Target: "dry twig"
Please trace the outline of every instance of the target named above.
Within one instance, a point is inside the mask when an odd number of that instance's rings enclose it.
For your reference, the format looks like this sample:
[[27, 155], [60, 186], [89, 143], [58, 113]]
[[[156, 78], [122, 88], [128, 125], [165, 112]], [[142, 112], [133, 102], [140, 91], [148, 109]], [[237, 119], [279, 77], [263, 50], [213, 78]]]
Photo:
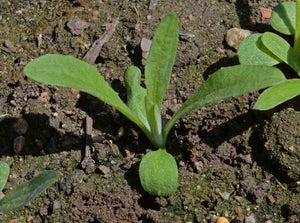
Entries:
[[84, 57], [83, 60], [91, 64], [93, 64], [96, 60], [97, 56], [98, 57], [103, 45], [110, 39], [112, 35], [115, 31], [119, 23], [119, 18], [117, 18], [111, 23], [111, 27], [105, 32], [103, 36], [95, 41], [92, 46]]

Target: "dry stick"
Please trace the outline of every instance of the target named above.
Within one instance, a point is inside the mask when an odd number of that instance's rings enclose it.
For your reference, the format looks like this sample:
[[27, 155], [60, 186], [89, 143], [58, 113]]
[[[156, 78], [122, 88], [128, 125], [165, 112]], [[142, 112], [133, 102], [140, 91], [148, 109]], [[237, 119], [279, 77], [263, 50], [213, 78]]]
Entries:
[[111, 23], [111, 27], [105, 32], [103, 36], [95, 41], [92, 46], [84, 57], [83, 60], [87, 62], [88, 63], [93, 64], [96, 60], [97, 56], [98, 57], [103, 45], [110, 39], [112, 35], [115, 31], [119, 23], [119, 18], [117, 18]]
[[[90, 49], [84, 57], [83, 60], [88, 63], [93, 64], [96, 60], [97, 56], [98, 57], [103, 45], [107, 42], [115, 31], [119, 23], [119, 19], [117, 18], [116, 18], [111, 25], [110, 29], [107, 30], [102, 37], [96, 40]], [[93, 172], [95, 164], [95, 162], [91, 157], [91, 150], [90, 146], [91, 142], [93, 124], [93, 120], [88, 114], [86, 117], [86, 138], [84, 158], [81, 163], [82, 168], [86, 170], [89, 173]]]
[[85, 151], [84, 158], [81, 163], [82, 168], [86, 170], [86, 172], [91, 173], [93, 172], [95, 164], [94, 160], [91, 157], [91, 150], [90, 145], [92, 140], [92, 136], [93, 120], [88, 114], [86, 117], [86, 136]]

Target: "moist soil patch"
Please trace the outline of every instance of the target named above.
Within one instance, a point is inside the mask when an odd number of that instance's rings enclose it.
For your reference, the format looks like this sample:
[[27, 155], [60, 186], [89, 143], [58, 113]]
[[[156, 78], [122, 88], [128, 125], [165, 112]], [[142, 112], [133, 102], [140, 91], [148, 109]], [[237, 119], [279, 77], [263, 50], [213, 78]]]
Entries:
[[[43, 169], [53, 169], [59, 172], [61, 178], [41, 196], [26, 206], [12, 212], [0, 214], [0, 222], [216, 222], [217, 217], [224, 216], [233, 222], [244, 222], [254, 218], [256, 222], [300, 222], [299, 215], [300, 191], [297, 179], [288, 177], [269, 156], [264, 144], [270, 137], [266, 133], [280, 110], [296, 104], [292, 101], [274, 110], [263, 113], [251, 110], [260, 92], [231, 99], [194, 111], [179, 121], [169, 135], [168, 150], [175, 156], [179, 169], [179, 187], [177, 193], [167, 198], [150, 196], [142, 190], [138, 176], [138, 165], [144, 154], [154, 149], [141, 131], [112, 108], [92, 96], [69, 89], [40, 84], [26, 78], [23, 73], [24, 66], [34, 58], [49, 53], [69, 55], [82, 59], [95, 40], [101, 37], [113, 19], [120, 18], [120, 23], [110, 40], [104, 44], [95, 65], [108, 82], [119, 92], [121, 97], [126, 100], [123, 76], [126, 69], [133, 64], [143, 70], [144, 62], [140, 45], [142, 38], [151, 39], [159, 21], [169, 10], [177, 14], [181, 33], [176, 59], [169, 88], [164, 98], [163, 118], [167, 120], [209, 75], [221, 67], [237, 64], [236, 51], [226, 45], [224, 38], [226, 31], [233, 27], [245, 28], [255, 32], [271, 30], [267, 20], [261, 17], [260, 7], [272, 8], [282, 1], [227, 0], [195, 0], [177, 1], [173, 0], [159, 1], [154, 9], [149, 9], [150, 0], [133, 1], [43, 0], [36, 1], [14, 0], [3, 0], [0, 5], [0, 132], [0, 157], [12, 167], [9, 180], [3, 192], [7, 192], [16, 185], [30, 179]], [[96, 166], [87, 173], [80, 167], [85, 141], [85, 121], [87, 114], [93, 118], [92, 156]], [[15, 139], [21, 136], [25, 138], [17, 146], [13, 147]], [[291, 131], [294, 137], [299, 135], [294, 126]], [[293, 143], [294, 147], [299, 150], [300, 143]]]

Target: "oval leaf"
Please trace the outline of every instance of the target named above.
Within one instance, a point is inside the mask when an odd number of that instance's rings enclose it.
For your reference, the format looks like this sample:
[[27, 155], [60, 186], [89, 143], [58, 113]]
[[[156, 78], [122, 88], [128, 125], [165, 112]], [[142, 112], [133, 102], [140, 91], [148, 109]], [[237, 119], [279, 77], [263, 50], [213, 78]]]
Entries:
[[97, 68], [85, 62], [70, 56], [48, 54], [32, 61], [26, 65], [24, 72], [27, 76], [39, 82], [49, 84], [76, 89], [90, 94], [96, 97], [114, 107], [135, 123], [145, 132], [147, 131], [144, 126], [135, 115], [120, 98], [117, 92], [115, 92], [98, 72]]
[[265, 65], [272, 66], [277, 64], [281, 62], [282, 61], [273, 54], [265, 47], [261, 41], [261, 38], [262, 34], [254, 34], [244, 39], [239, 46], [237, 53], [239, 58], [240, 64], [251, 65]]
[[0, 212], [6, 212], [11, 211], [22, 206], [23, 206], [34, 199], [46, 190], [46, 188], [54, 184], [58, 177], [57, 173], [54, 171], [43, 171], [36, 177], [27, 182], [24, 183], [17, 186], [11, 191], [2, 199], [0, 201]]
[[282, 103], [299, 95], [300, 95], [300, 79], [289, 79], [289, 80], [269, 88], [262, 93], [259, 97], [255, 105], [254, 109], [261, 110], [268, 110]]
[[0, 161], [0, 192], [2, 191], [7, 181], [9, 175], [10, 169], [8, 164], [2, 161]]
[[149, 54], [146, 61], [145, 72], [145, 81], [147, 88], [147, 99], [152, 103], [156, 104], [159, 110], [161, 110], [161, 106], [165, 92], [168, 86], [171, 75], [172, 68], [174, 63], [178, 42], [178, 23], [176, 15], [172, 13], [170, 13], [164, 17], [158, 26], [153, 38]]
[[296, 20], [296, 3], [294, 2], [282, 2], [273, 9], [272, 14], [270, 21], [271, 26], [276, 30], [284, 34], [291, 35], [295, 34]]
[[286, 40], [279, 36], [271, 32], [266, 32], [262, 35], [261, 40], [265, 46], [267, 48], [276, 56], [286, 63], [291, 67], [299, 74], [300, 74], [300, 59], [298, 55]]
[[284, 74], [278, 69], [273, 67], [261, 65], [238, 65], [230, 67], [222, 68], [210, 76], [199, 88], [183, 105], [174, 115], [164, 128], [164, 140], [166, 141], [167, 136], [170, 130], [177, 120], [189, 112], [193, 110], [201, 107], [230, 97], [237, 96], [245, 94], [277, 84], [286, 80]]
[[139, 170], [139, 174], [142, 186], [147, 193], [157, 196], [169, 196], [175, 193], [177, 189], [178, 183], [178, 174], [177, 165], [174, 157], [170, 154], [164, 149], [158, 149], [157, 151], [153, 151], [146, 154], [143, 158], [140, 164]]

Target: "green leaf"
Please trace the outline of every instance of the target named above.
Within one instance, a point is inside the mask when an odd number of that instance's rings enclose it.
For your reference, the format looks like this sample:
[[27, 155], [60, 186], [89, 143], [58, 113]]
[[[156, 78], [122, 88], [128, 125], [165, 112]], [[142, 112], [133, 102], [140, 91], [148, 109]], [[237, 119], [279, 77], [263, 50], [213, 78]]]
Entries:
[[141, 72], [138, 67], [132, 66], [126, 70], [125, 75], [125, 84], [127, 91], [127, 104], [128, 106], [131, 110], [139, 119], [150, 132], [150, 127], [147, 119], [145, 105], [146, 89], [140, 86], [141, 74]]
[[9, 165], [6, 163], [2, 161], [0, 161], [0, 192], [2, 191], [7, 181], [9, 175], [10, 169]]
[[282, 61], [273, 54], [265, 47], [261, 41], [261, 38], [262, 34], [254, 34], [250, 36], [249, 36], [243, 40], [239, 46], [238, 51], [238, 55], [240, 63], [240, 64], [251, 65], [265, 65], [272, 66], [277, 64], [281, 62]]
[[173, 156], [168, 153], [165, 149], [158, 149], [157, 151], [153, 151], [146, 154], [143, 158], [140, 164], [139, 171], [140, 180], [143, 188], [150, 194], [158, 196], [169, 196], [175, 193], [177, 189], [178, 183], [178, 174], [177, 165], [175, 160]]
[[199, 88], [183, 105], [174, 115], [164, 128], [164, 140], [166, 141], [168, 133], [177, 120], [189, 112], [193, 110], [216, 102], [230, 97], [237, 96], [245, 94], [277, 84], [286, 80], [284, 74], [278, 69], [273, 67], [261, 65], [237, 65], [230, 67], [222, 68], [210, 76]]
[[156, 104], [152, 103], [151, 102], [147, 100], [146, 103], [146, 109], [148, 122], [150, 126], [151, 130], [151, 134], [153, 139], [153, 141], [155, 141], [154, 145], [157, 147], [163, 147], [165, 144], [163, 140], [162, 131], [162, 122], [160, 112]]
[[272, 14], [270, 21], [271, 26], [276, 30], [284, 34], [291, 35], [295, 34], [296, 20], [296, 3], [294, 2], [282, 2], [273, 9]]
[[282, 103], [299, 95], [300, 95], [300, 79], [290, 79], [286, 81], [277, 85], [271, 87], [266, 90], [261, 94], [256, 103], [254, 109], [261, 110], [268, 110]]
[[148, 100], [157, 105], [159, 110], [161, 110], [161, 108], [163, 97], [168, 86], [171, 75], [172, 68], [174, 63], [178, 42], [178, 25], [177, 18], [175, 14], [170, 13], [164, 17], [158, 26], [153, 39], [152, 42], [149, 54], [147, 58], [145, 69], [145, 80], [147, 88], [147, 100]]
[[139, 120], [136, 116], [119, 97], [117, 92], [115, 92], [103, 78], [95, 67], [85, 62], [71, 56], [55, 55], [49, 54], [44, 56], [43, 56], [36, 59], [27, 64], [24, 71], [27, 76], [39, 82], [49, 84], [72, 88], [88, 93], [96, 97], [114, 107], [135, 123], [145, 132], [147, 132], [147, 130], [143, 124]]
[[262, 35], [261, 40], [265, 46], [267, 48], [276, 56], [286, 63], [291, 67], [300, 75], [300, 59], [296, 52], [294, 50], [289, 44], [288, 42], [281, 37], [271, 32], [266, 32]]
[[54, 171], [43, 171], [36, 177], [27, 182], [24, 183], [17, 186], [11, 191], [2, 199], [0, 201], [0, 212], [6, 212], [11, 211], [22, 206], [23, 206], [34, 199], [46, 190], [46, 188], [50, 186], [55, 183], [55, 182], [58, 178], [58, 174]]

